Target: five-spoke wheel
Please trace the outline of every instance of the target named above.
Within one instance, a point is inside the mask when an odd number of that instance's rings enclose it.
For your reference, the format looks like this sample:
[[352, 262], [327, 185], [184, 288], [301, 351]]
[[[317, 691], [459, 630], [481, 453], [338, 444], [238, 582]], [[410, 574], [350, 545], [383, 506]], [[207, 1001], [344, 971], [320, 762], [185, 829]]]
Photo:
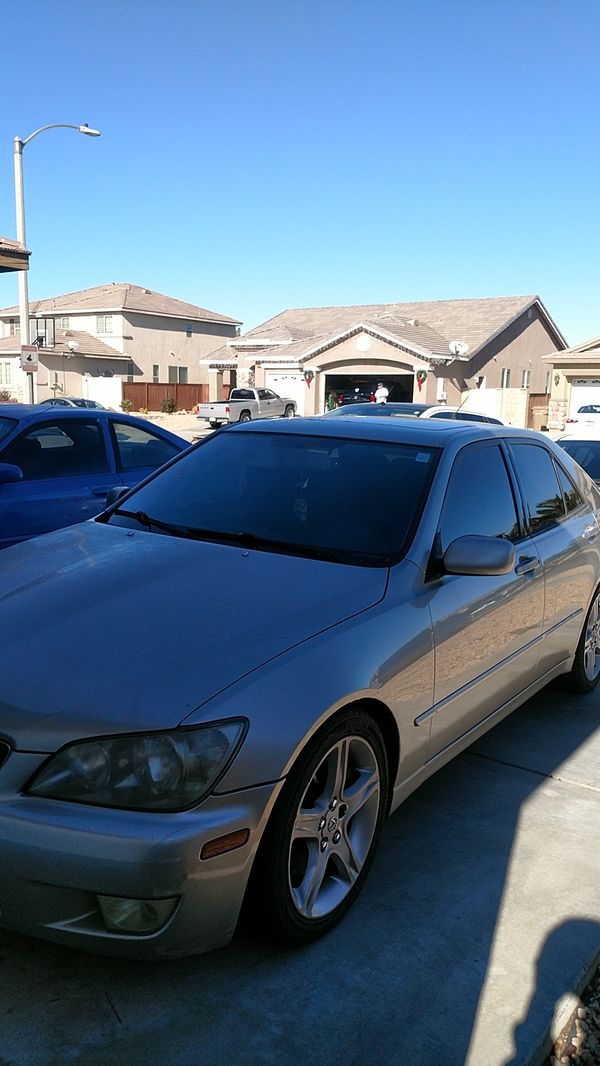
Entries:
[[362, 710], [345, 714], [311, 744], [298, 761], [283, 790], [265, 841], [260, 869], [260, 895], [267, 898], [267, 913], [279, 936], [291, 942], [309, 941], [325, 932], [337, 922], [349, 907], [360, 889], [374, 855], [387, 805], [388, 783], [387, 761], [381, 732], [375, 722]]

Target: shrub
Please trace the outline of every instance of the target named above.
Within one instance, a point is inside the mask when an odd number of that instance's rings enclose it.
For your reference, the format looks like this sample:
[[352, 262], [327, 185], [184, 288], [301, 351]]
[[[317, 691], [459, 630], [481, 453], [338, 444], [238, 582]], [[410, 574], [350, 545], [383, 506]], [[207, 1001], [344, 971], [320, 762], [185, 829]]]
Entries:
[[6, 403], [11, 402], [15, 402], [13, 398], [9, 389], [0, 389], [0, 402]]
[[160, 411], [163, 413], [172, 414], [177, 410], [177, 406], [175, 398], [171, 396], [167, 396], [163, 398], [160, 404]]
[[121, 400], [119, 407], [125, 412], [127, 412], [131, 409], [132, 405], [132, 404], [131, 400]]
[[148, 410], [146, 407], [142, 406], [138, 408], [138, 412], [140, 415], [144, 415], [148, 414]]

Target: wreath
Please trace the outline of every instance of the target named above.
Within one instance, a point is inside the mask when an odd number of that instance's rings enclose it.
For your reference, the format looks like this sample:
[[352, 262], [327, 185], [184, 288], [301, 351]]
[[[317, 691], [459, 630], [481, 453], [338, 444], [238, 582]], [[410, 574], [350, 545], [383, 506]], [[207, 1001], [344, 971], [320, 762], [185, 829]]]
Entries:
[[303, 374], [304, 380], [309, 388], [310, 388], [311, 383], [314, 378], [314, 371], [311, 369], [306, 369]]
[[422, 387], [426, 380], [427, 376], [427, 372], [421, 369], [417, 371], [416, 377], [417, 385], [420, 392]]

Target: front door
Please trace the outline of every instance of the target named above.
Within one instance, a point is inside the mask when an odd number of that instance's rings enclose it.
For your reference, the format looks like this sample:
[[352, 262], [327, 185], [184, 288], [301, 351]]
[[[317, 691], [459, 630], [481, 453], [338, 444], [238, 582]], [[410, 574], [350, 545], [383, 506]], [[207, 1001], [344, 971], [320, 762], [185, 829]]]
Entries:
[[544, 587], [543, 570], [531, 538], [525, 535], [519, 510], [502, 450], [498, 442], [490, 441], [468, 446], [458, 454], [452, 470], [438, 528], [438, 552], [443, 553], [453, 540], [464, 535], [503, 537], [513, 541], [516, 552], [515, 569], [508, 574], [497, 576], [442, 575], [432, 586], [430, 603], [435, 647], [435, 690], [428, 758], [432, 758], [499, 708], [533, 681], [537, 664], [544, 609]]
[[25, 431], [9, 444], [0, 455], [0, 461], [20, 466], [24, 480], [14, 483], [0, 485], [0, 547], [88, 519], [103, 510], [109, 488], [121, 483], [108, 456], [102, 426], [92, 415], [83, 419], [62, 419], [55, 416]]

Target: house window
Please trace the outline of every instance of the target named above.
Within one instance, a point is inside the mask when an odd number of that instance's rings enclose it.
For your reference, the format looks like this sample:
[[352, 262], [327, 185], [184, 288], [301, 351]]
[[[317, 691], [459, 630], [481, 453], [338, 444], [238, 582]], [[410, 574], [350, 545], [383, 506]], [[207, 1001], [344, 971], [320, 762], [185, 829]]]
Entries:
[[20, 320], [10, 319], [9, 322], [9, 336], [20, 336]]
[[502, 368], [501, 375], [501, 388], [506, 389], [510, 387], [510, 368]]
[[127, 382], [134, 382], [134, 363], [131, 361], [127, 361]]
[[168, 384], [188, 384], [188, 368], [181, 366], [168, 366]]
[[56, 328], [63, 330], [68, 330], [70, 327], [70, 321], [69, 316], [61, 316], [55, 319]]
[[522, 371], [522, 383], [521, 387], [524, 389], [528, 389], [530, 385], [530, 373], [531, 373], [530, 369], [526, 369]]
[[13, 384], [12, 367], [11, 362], [0, 362], [0, 385], [6, 386], [10, 386]]
[[98, 315], [96, 319], [96, 329], [98, 334], [113, 334], [113, 315]]
[[152, 371], [152, 379], [154, 384], [159, 383], [159, 364], [153, 364]]
[[186, 322], [185, 331], [186, 329], [186, 336], [191, 338], [193, 330], [193, 326], [191, 322]]

